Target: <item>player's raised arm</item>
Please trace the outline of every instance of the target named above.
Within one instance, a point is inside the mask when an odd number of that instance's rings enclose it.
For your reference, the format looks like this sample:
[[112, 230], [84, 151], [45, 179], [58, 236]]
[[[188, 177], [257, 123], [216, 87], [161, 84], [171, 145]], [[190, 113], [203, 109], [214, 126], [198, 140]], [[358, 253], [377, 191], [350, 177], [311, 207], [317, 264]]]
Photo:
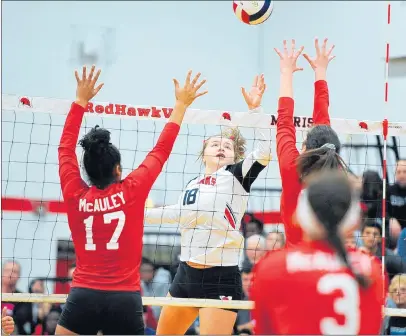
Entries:
[[126, 180], [135, 185], [142, 185], [141, 189], [134, 192], [145, 192], [148, 194], [153, 184], [161, 172], [164, 165], [168, 159], [173, 147], [175, 141], [177, 137], [186, 111], [196, 98], [204, 95], [209, 91], [198, 92], [207, 80], [198, 81], [201, 74], [199, 72], [191, 82], [192, 71], [189, 71], [186, 78], [184, 85], [180, 86], [178, 81], [174, 79], [175, 92], [176, 102], [168, 122], [162, 132], [155, 146], [138, 168], [131, 173]]
[[292, 166], [299, 154], [296, 147], [296, 132], [293, 123], [294, 104], [293, 95], [293, 74], [297, 71], [302, 71], [304, 68], [300, 68], [296, 65], [297, 59], [303, 50], [303, 46], [296, 52], [295, 45], [295, 40], [293, 40], [289, 51], [286, 40], [283, 40], [284, 50], [282, 52], [275, 48], [276, 52], [280, 58], [280, 91], [278, 107], [277, 136], [277, 152], [282, 175], [284, 170]]
[[275, 50], [280, 58], [280, 95], [278, 105], [278, 114], [276, 139], [278, 160], [282, 183], [281, 206], [281, 210], [282, 219], [285, 225], [287, 238], [291, 241], [297, 241], [301, 239], [301, 230], [291, 225], [291, 219], [296, 207], [297, 198], [301, 189], [300, 179], [296, 167], [296, 162], [299, 156], [299, 152], [296, 147], [296, 131], [293, 122], [294, 105], [293, 94], [293, 75], [296, 71], [300, 71], [304, 69], [298, 67], [296, 63], [299, 56], [303, 50], [303, 46], [296, 52], [294, 39], [289, 50], [286, 40], [283, 43], [284, 47], [283, 51]]
[[328, 65], [331, 60], [336, 57], [331, 55], [334, 48], [334, 44], [327, 50], [327, 43], [328, 39], [326, 38], [323, 43], [322, 47], [320, 48], [318, 39], [316, 37], [315, 42], [316, 57], [312, 59], [309, 55], [303, 54], [304, 58], [308, 61], [310, 65], [313, 69], [315, 73], [315, 86], [314, 101], [313, 120], [315, 125], [325, 124], [326, 125], [330, 125], [330, 119], [328, 110], [329, 106], [329, 94], [328, 87], [326, 79], [326, 74]]
[[[227, 170], [233, 173], [233, 174], [240, 182], [246, 191], [249, 192], [252, 184], [256, 179], [260, 173], [268, 164], [272, 158], [271, 151], [271, 144], [270, 129], [265, 129], [255, 128], [255, 139], [258, 140], [253, 152], [249, 153], [243, 160], [239, 160], [244, 157], [245, 147], [245, 141], [237, 129], [232, 129], [224, 134], [227, 138], [228, 137], [237, 143], [237, 163], [227, 166]], [[264, 79], [264, 75], [255, 76], [254, 82], [249, 92], [242, 88], [242, 93], [250, 113], [262, 113], [261, 103], [263, 95], [266, 89], [266, 85]]]
[[75, 193], [88, 186], [83, 180], [82, 181], [75, 151], [81, 124], [86, 107], [89, 101], [99, 92], [103, 85], [103, 83], [96, 87], [96, 83], [102, 70], [97, 71], [96, 75], [94, 75], [95, 67], [93, 65], [90, 72], [87, 76], [87, 68], [83, 67], [81, 79], [77, 71], [75, 71], [75, 75], [77, 82], [76, 100], [72, 105], [65, 122], [58, 150], [59, 170], [62, 192], [65, 199], [71, 197]]

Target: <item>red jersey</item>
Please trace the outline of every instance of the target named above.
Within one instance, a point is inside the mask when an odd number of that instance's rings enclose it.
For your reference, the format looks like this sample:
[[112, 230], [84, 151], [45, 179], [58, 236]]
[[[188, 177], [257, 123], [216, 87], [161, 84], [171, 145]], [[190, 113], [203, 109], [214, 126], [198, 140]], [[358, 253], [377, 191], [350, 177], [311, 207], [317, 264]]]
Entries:
[[348, 253], [349, 259], [355, 269], [368, 277], [371, 281], [371, 286], [365, 289], [359, 286], [354, 277], [338, 258], [332, 248], [325, 242], [303, 242], [293, 247], [289, 247], [265, 256], [256, 266], [251, 291], [251, 297], [255, 304], [253, 315], [256, 325], [256, 334], [312, 335], [335, 334], [348, 335], [379, 334], [382, 321], [382, 307], [383, 303], [381, 270], [381, 266], [379, 262], [362, 253], [355, 251]]
[[168, 123], [162, 132], [156, 145], [137, 169], [131, 172], [123, 181], [112, 184], [105, 189], [101, 190], [94, 186], [90, 187], [82, 180], [75, 151], [81, 124], [85, 109], [79, 105], [73, 103], [65, 123], [59, 147], [59, 172], [62, 191], [67, 210], [68, 221], [71, 232], [76, 254], [76, 267], [73, 278], [72, 287], [82, 287], [103, 290], [126, 291], [140, 291], [140, 281], [139, 268], [142, 256], [143, 238], [144, 212], [145, 203], [151, 188], [162, 169], [169, 156], [180, 128], [176, 123]]
[[[302, 232], [301, 228], [293, 223], [292, 217], [296, 209], [298, 197], [302, 188], [297, 170], [296, 162], [300, 154], [296, 146], [296, 130], [293, 123], [294, 105], [294, 99], [287, 97], [281, 97], [279, 101], [276, 139], [277, 147], [277, 153], [282, 184], [282, 190], [280, 208], [281, 217], [284, 224], [287, 242], [290, 244], [296, 244], [302, 240]], [[330, 125], [330, 121], [328, 112], [329, 102], [329, 96], [327, 82], [323, 80], [320, 80], [315, 83], [315, 91], [313, 117], [313, 125], [319, 125], [321, 124]]]

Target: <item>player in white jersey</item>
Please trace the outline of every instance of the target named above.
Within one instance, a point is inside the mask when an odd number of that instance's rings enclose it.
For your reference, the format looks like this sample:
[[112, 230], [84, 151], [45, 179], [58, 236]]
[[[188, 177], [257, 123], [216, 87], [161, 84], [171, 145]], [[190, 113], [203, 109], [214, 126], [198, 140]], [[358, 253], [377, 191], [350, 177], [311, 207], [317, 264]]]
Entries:
[[[250, 189], [252, 184], [271, 159], [270, 129], [255, 131], [258, 142], [254, 151], [245, 157], [245, 140], [240, 134], [238, 130], [234, 128], [205, 140], [200, 156], [205, 166], [205, 172], [188, 183], [177, 204], [160, 208], [146, 209], [145, 220], [147, 224], [171, 223], [181, 225], [181, 262], [168, 294], [173, 297], [185, 298], [229, 300], [241, 300], [243, 296], [240, 272], [238, 266], [245, 240], [239, 230], [242, 217], [246, 210]], [[184, 334], [196, 318], [200, 317], [200, 334], [231, 334], [236, 319], [237, 311], [213, 308], [173, 307], [167, 306], [162, 310], [158, 324], [157, 334]], [[262, 74], [254, 80], [254, 84], [249, 93], [242, 89], [243, 94], [251, 113], [259, 112], [261, 101], [265, 88], [264, 78]]]

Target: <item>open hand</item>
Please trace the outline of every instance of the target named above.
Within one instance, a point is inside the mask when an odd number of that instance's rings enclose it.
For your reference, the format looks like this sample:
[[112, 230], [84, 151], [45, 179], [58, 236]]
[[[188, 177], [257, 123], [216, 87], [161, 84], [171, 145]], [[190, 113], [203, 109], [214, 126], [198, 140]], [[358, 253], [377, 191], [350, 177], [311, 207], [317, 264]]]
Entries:
[[88, 77], [87, 72], [86, 66], [83, 66], [82, 74], [82, 78], [80, 78], [78, 73], [79, 72], [75, 71], [75, 75], [77, 82], [77, 90], [76, 94], [77, 98], [76, 103], [84, 107], [86, 107], [88, 103], [100, 90], [103, 87], [104, 83], [102, 83], [95, 88], [95, 86], [101, 72], [101, 69], [98, 70], [94, 77], [95, 66], [93, 65]]
[[197, 82], [201, 74], [202, 73], [198, 73], [191, 82], [190, 80], [191, 78], [192, 70], [190, 70], [187, 75], [184, 86], [180, 87], [179, 83], [175, 78], [173, 80], [175, 87], [175, 92], [176, 100], [182, 103], [187, 107], [191, 105], [195, 99], [208, 93], [208, 91], [198, 93], [197, 91], [206, 83], [206, 79], [197, 84]]
[[331, 56], [331, 54], [335, 46], [333, 44], [327, 51], [327, 43], [328, 39], [326, 38], [323, 43], [322, 47], [320, 48], [318, 39], [316, 37], [315, 41], [316, 57], [312, 59], [308, 54], [303, 54], [303, 56], [309, 63], [314, 70], [319, 69], [327, 69], [329, 62], [335, 58], [335, 56]]
[[299, 48], [300, 49], [296, 51], [295, 44], [295, 40], [293, 39], [291, 43], [291, 47], [289, 51], [287, 45], [287, 43], [285, 39], [283, 42], [284, 49], [283, 52], [280, 51], [276, 48], [274, 48], [275, 52], [279, 55], [280, 59], [280, 66], [281, 72], [286, 72], [293, 73], [297, 71], [302, 71], [303, 69], [304, 68], [299, 68], [296, 64], [298, 58], [302, 52], [304, 48], [303, 46]]
[[266, 88], [266, 85], [264, 81], [264, 76], [262, 73], [260, 76], [256, 75], [252, 86], [250, 91], [248, 92], [244, 89], [246, 88], [241, 88], [244, 99], [247, 104], [249, 109], [252, 110], [259, 107], [261, 105], [262, 97]]
[[11, 316], [7, 316], [7, 307], [4, 307], [2, 311], [1, 326], [1, 328], [3, 332], [9, 335], [9, 334], [13, 333], [14, 329], [14, 321], [12, 317]]

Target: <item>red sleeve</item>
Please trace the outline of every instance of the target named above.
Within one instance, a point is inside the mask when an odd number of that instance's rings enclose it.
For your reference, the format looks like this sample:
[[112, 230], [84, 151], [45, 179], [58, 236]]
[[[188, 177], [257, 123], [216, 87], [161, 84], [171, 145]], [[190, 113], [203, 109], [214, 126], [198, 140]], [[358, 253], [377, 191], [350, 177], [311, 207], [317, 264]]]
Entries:
[[318, 125], [322, 124], [326, 125], [330, 125], [330, 119], [328, 111], [329, 105], [329, 94], [327, 82], [323, 80], [320, 80], [315, 82], [314, 108], [313, 113], [313, 119], [314, 125]]
[[75, 103], [73, 103], [66, 119], [58, 149], [59, 171], [60, 180], [63, 196], [65, 200], [84, 188], [88, 188], [87, 184], [82, 180], [75, 150], [85, 109], [81, 106]]
[[279, 102], [276, 139], [278, 160], [282, 184], [281, 204], [280, 209], [282, 220], [284, 224], [287, 241], [290, 243], [298, 243], [301, 239], [301, 230], [293, 224], [292, 217], [296, 209], [297, 199], [301, 190], [301, 185], [297, 171], [296, 162], [299, 156], [299, 152], [296, 147], [296, 131], [293, 123], [294, 101], [292, 98], [282, 97]]
[[[180, 129], [180, 126], [171, 122], [166, 125], [161, 134], [156, 145], [153, 149], [147, 156], [138, 168], [131, 172], [126, 179], [126, 182], [132, 185], [132, 189], [137, 195], [141, 192], [147, 197], [154, 183], [161, 172], [165, 163], [168, 159]], [[137, 189], [133, 188], [137, 185]]]

